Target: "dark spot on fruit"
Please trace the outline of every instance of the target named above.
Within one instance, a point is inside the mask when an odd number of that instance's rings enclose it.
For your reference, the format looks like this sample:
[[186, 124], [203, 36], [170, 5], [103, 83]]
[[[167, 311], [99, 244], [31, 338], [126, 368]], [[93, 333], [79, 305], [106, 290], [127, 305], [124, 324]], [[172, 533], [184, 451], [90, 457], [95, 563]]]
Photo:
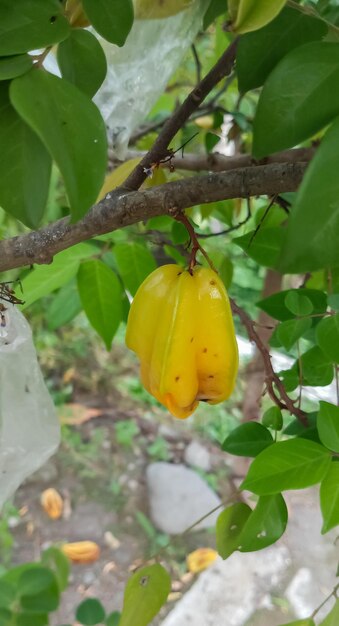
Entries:
[[214, 377], [214, 375], [209, 375], [208, 377], [209, 379], [213, 379]]
[[210, 283], [210, 285], [214, 285], [217, 283], [213, 280], [211, 280]]
[[178, 271], [177, 276], [179, 276], [183, 273], [181, 272], [179, 272]]
[[175, 378], [175, 382], [178, 382], [180, 380], [180, 376], [176, 376]]
[[217, 357], [218, 357], [218, 354], [216, 353], [212, 356]]
[[204, 353], [207, 353], [207, 348], [205, 348], [201, 351]]
[[192, 337], [190, 341], [192, 343], [194, 339], [194, 337]]
[[56, 21], [57, 17], [58, 16], [52, 16], [50, 19], [50, 23], [54, 23]]

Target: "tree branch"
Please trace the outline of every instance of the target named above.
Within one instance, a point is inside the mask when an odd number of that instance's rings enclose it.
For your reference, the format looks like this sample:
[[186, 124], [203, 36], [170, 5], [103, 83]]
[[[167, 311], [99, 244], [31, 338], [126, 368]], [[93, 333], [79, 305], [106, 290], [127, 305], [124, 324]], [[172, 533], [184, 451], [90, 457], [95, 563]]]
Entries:
[[123, 188], [129, 190], [135, 190], [139, 188], [146, 178], [145, 170], [149, 169], [153, 163], [157, 163], [171, 154], [168, 147], [173, 138], [192, 114], [220, 80], [231, 73], [235, 60], [238, 38], [235, 38], [211, 70], [193, 90], [179, 107], [166, 122], [152, 147], [142, 160], [128, 177], [124, 183]]
[[307, 163], [283, 163], [252, 166], [223, 173], [215, 173], [204, 176], [198, 176], [172, 182], [146, 190], [128, 192], [118, 188], [110, 193], [100, 202], [92, 207], [85, 217], [76, 223], [71, 223], [68, 217], [58, 221], [39, 230], [0, 242], [0, 271], [33, 264], [51, 263], [55, 254], [80, 242], [159, 215], [173, 215], [178, 211], [195, 205], [233, 198], [245, 198], [258, 195], [272, 195], [296, 190], [303, 177]]

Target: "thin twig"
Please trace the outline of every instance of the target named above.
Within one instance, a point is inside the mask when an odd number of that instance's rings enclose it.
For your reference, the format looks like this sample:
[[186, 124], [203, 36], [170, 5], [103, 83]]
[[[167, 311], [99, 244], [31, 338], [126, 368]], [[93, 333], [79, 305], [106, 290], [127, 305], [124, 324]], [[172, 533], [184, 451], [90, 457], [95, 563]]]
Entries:
[[233, 299], [230, 299], [231, 306], [233, 313], [237, 315], [245, 327], [250, 341], [254, 342], [262, 357], [264, 364], [266, 375], [265, 381], [268, 393], [273, 402], [281, 409], [287, 410], [293, 415], [306, 427], [308, 426], [307, 414], [302, 410], [294, 405], [293, 401], [288, 395], [282, 382], [278, 376], [274, 371], [271, 361], [271, 357], [266, 347], [255, 329], [255, 324], [246, 312], [240, 307], [236, 303]]
[[339, 582], [333, 589], [331, 592], [324, 600], [313, 612], [310, 617], [310, 619], [313, 619], [324, 605], [326, 604], [331, 597], [337, 598], [337, 592], [339, 589]]
[[202, 66], [200, 60], [195, 44], [192, 44], [191, 48], [195, 63], [196, 69], [197, 83], [198, 85], [201, 81], [201, 74]]
[[199, 238], [208, 238], [228, 234], [238, 229], [249, 221], [251, 217], [251, 212], [250, 201], [248, 197], [247, 200], [247, 214], [245, 218], [237, 224], [230, 227], [229, 228], [222, 231], [216, 233], [202, 234], [198, 234]]

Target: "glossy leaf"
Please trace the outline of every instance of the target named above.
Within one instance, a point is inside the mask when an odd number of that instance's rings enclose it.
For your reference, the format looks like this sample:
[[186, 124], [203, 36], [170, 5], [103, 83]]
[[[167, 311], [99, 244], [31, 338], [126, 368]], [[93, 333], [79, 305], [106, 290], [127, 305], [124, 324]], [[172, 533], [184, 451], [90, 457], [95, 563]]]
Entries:
[[21, 54], [21, 55], [5, 57], [0, 59], [0, 81], [14, 78], [30, 70], [33, 62], [32, 57], [27, 54]]
[[[283, 321], [294, 318], [294, 314], [286, 307], [286, 297], [290, 290], [286, 291], [282, 291], [274, 294], [263, 300], [259, 301], [256, 305], [272, 317], [280, 321]], [[326, 294], [322, 291], [313, 289], [301, 288], [298, 291], [299, 295], [305, 295], [311, 302], [313, 306], [313, 313], [317, 314], [325, 312], [327, 307], [327, 301]]]
[[256, 457], [260, 452], [273, 443], [273, 439], [271, 433], [261, 424], [254, 422], [247, 422], [234, 429], [226, 439], [222, 445], [222, 449], [227, 452], [234, 455], [249, 457]]
[[255, 231], [251, 231], [240, 237], [236, 237], [233, 241], [243, 249], [247, 253], [249, 257], [253, 259], [261, 265], [272, 268], [276, 267], [279, 258], [285, 235], [285, 230], [280, 227], [275, 228], [259, 229], [255, 235]]
[[259, 495], [267, 495], [279, 493], [285, 490], [305, 488], [321, 481], [328, 470], [331, 458], [329, 451], [319, 444], [300, 438], [275, 443], [264, 450], [255, 458], [250, 467], [247, 476], [241, 486], [242, 489], [247, 489]]
[[152, 271], [156, 269], [156, 263], [153, 256], [145, 246], [137, 243], [123, 243], [114, 245], [114, 254], [119, 272], [126, 288], [134, 296], [138, 288], [145, 279]]
[[310, 318], [306, 318], [302, 319], [294, 319], [285, 321], [278, 325], [277, 330], [277, 336], [279, 340], [283, 346], [286, 350], [290, 350], [295, 343], [311, 328], [312, 322]]
[[134, 14], [132, 0], [82, 0], [84, 9], [91, 23], [97, 32], [106, 40], [119, 46], [123, 46], [130, 30], [133, 24]]
[[327, 386], [332, 382], [334, 374], [332, 362], [325, 356], [318, 346], [315, 346], [302, 354], [301, 359], [303, 384], [307, 386]]
[[217, 519], [216, 526], [216, 545], [218, 553], [223, 559], [227, 559], [231, 554], [239, 548], [240, 543], [239, 539], [242, 531], [246, 523], [252, 512], [252, 510], [246, 503], [239, 502], [232, 505], [221, 512]]
[[109, 614], [105, 621], [105, 625], [108, 626], [119, 626], [120, 620], [121, 615], [120, 612], [114, 611], [113, 613]]
[[280, 493], [275, 495], [263, 496], [260, 497], [256, 506], [247, 520], [243, 528], [239, 538], [240, 545], [239, 550], [242, 552], [247, 552], [261, 550], [274, 543], [282, 536], [286, 529], [288, 518], [288, 511], [284, 500]]
[[319, 346], [329, 359], [338, 364], [339, 362], [339, 314], [323, 318], [318, 325], [316, 331], [317, 342]]
[[57, 0], [14, 0], [1, 0], [0, 7], [0, 56], [12, 55], [46, 47], [61, 41], [67, 37], [70, 31], [68, 20], [62, 14], [62, 4]]
[[259, 30], [247, 34], [240, 38], [237, 50], [237, 71], [240, 91], [245, 92], [263, 85], [267, 77], [282, 58], [293, 49], [311, 41], [321, 39], [327, 32], [327, 26], [325, 22], [286, 6], [272, 22]]
[[20, 308], [24, 309], [40, 298], [49, 294], [71, 280], [77, 273], [80, 260], [96, 253], [96, 247], [89, 243], [80, 243], [73, 247], [60, 253], [55, 256], [51, 265], [36, 265], [22, 280], [23, 297], [25, 304]]
[[317, 427], [320, 439], [324, 446], [335, 452], [339, 452], [339, 407], [325, 401], [319, 401], [320, 408], [317, 419]]
[[[49, 617], [47, 613], [38, 613], [22, 612], [17, 614], [15, 620], [15, 626], [47, 626], [49, 623]], [[10, 626], [10, 624], [7, 625]]]
[[105, 55], [102, 47], [97, 39], [91, 32], [81, 29], [73, 29], [71, 34], [66, 40], [59, 44], [57, 51], [57, 60], [63, 78], [76, 86], [88, 96], [92, 98], [101, 85], [105, 78], [107, 70], [107, 64]]
[[287, 0], [240, 0], [237, 12], [236, 20], [233, 29], [240, 34], [256, 30], [261, 28], [274, 19], [278, 14], [286, 3]]
[[[278, 268], [285, 272], [300, 273], [330, 267], [335, 267], [339, 265], [337, 242], [339, 235], [339, 179], [337, 175], [337, 150], [339, 139], [339, 119], [337, 119], [327, 132], [320, 145], [306, 172], [300, 187], [299, 192], [288, 222], [286, 237], [282, 250]], [[330, 102], [334, 100], [335, 94], [331, 94]], [[339, 93], [338, 95], [338, 113], [339, 111]]]
[[35, 69], [11, 82], [10, 97], [14, 107], [27, 124], [37, 133], [57, 164], [63, 176], [70, 204], [73, 219], [78, 219], [84, 215], [96, 199], [104, 179], [107, 160], [107, 142], [105, 124], [96, 106], [75, 87], [66, 81], [41, 70]]
[[277, 406], [273, 406], [266, 410], [262, 417], [262, 424], [267, 428], [271, 428], [277, 431], [282, 430], [283, 424], [283, 419], [281, 410]]
[[40, 139], [22, 119], [11, 105], [8, 94], [8, 83], [0, 81], [0, 142], [1, 146], [0, 157], [0, 205], [7, 212], [28, 226], [34, 228], [38, 226], [44, 212], [48, 195], [51, 171], [51, 159]]
[[312, 313], [313, 309], [313, 305], [311, 301], [304, 293], [300, 293], [299, 289], [293, 289], [286, 294], [285, 301], [286, 306], [294, 315], [299, 316], [306, 316]]
[[90, 260], [81, 264], [78, 274], [78, 287], [81, 301], [85, 312], [91, 324], [101, 337], [106, 345], [108, 351], [111, 347], [112, 341], [122, 319], [122, 289], [119, 280], [114, 272], [110, 269], [100, 260]]
[[142, 568], [132, 575], [126, 584], [124, 597], [123, 608], [119, 626], [147, 626], [157, 614], [166, 601], [171, 587], [171, 581], [168, 572], [159, 564], [154, 564]]
[[87, 598], [80, 603], [77, 608], [76, 613], [76, 617], [77, 621], [81, 624], [85, 626], [94, 626], [98, 624], [102, 624], [105, 619], [105, 612], [104, 608], [99, 600], [95, 598]]
[[64, 285], [54, 297], [49, 308], [46, 316], [49, 329], [54, 330], [70, 322], [79, 314], [82, 309], [82, 306], [77, 286], [77, 282], [73, 279], [71, 281]]
[[339, 599], [337, 598], [333, 607], [329, 613], [325, 618], [324, 620], [320, 622], [319, 626], [337, 626], [339, 622]]
[[329, 469], [322, 481], [320, 487], [320, 502], [323, 520], [322, 534], [324, 534], [339, 524], [339, 463], [333, 460], [330, 465]]
[[[311, 42], [295, 49], [284, 57], [269, 76], [265, 84], [259, 100], [253, 127], [253, 153], [256, 158], [261, 158], [273, 152], [292, 147], [313, 135], [320, 130], [339, 114], [339, 44], [326, 42]], [[299, 241], [305, 241], [307, 237], [305, 231], [299, 231]], [[309, 217], [310, 223], [313, 218]]]

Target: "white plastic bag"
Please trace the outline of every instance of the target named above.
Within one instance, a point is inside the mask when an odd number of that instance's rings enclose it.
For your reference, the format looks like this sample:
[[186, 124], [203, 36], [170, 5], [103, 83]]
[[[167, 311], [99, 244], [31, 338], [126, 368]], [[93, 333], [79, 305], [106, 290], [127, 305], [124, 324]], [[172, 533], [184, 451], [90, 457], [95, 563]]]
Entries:
[[0, 312], [0, 508], [23, 481], [27, 477], [41, 466], [57, 449], [60, 439], [60, 427], [53, 403], [43, 380], [32, 339], [30, 326], [22, 314], [11, 304], [0, 300], [0, 304], [6, 309]]
[[195, 0], [187, 9], [164, 19], [151, 19], [135, 20], [131, 31], [124, 46], [120, 48], [99, 38], [107, 58], [108, 69], [106, 79], [94, 98], [112, 135], [113, 147], [118, 158], [124, 158], [130, 136], [135, 128], [143, 121], [163, 91], [171, 76], [202, 26], [202, 22], [209, 0]]

